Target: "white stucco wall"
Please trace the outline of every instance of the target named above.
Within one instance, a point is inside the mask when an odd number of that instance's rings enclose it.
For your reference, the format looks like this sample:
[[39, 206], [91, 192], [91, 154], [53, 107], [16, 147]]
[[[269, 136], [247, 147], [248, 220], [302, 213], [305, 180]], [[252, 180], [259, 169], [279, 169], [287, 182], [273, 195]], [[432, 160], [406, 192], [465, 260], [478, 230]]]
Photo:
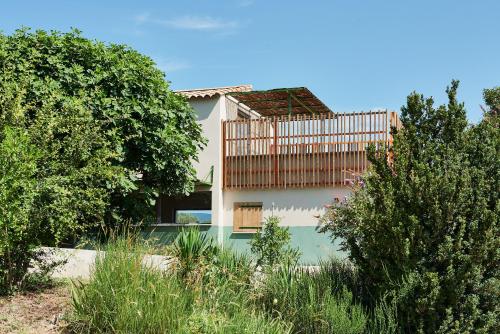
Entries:
[[332, 188], [285, 189], [281, 190], [232, 190], [224, 191], [223, 196], [223, 226], [231, 226], [233, 221], [233, 210], [234, 202], [263, 202], [263, 218], [269, 217], [273, 214], [281, 218], [282, 225], [287, 226], [316, 226], [318, 222], [317, 216], [325, 213], [325, 205], [332, 203], [336, 197], [341, 201], [350, 194], [350, 188], [346, 187], [336, 187]]
[[211, 166], [215, 166], [219, 163], [217, 157], [221, 149], [221, 135], [220, 130], [221, 114], [220, 109], [223, 105], [220, 101], [220, 97], [213, 97], [215, 98], [193, 99], [189, 100], [190, 105], [194, 108], [198, 117], [197, 121], [202, 126], [203, 132], [203, 136], [208, 139], [207, 145], [199, 154], [199, 161], [194, 163], [194, 167], [196, 168], [198, 178], [202, 180], [206, 178], [210, 171]]
[[[224, 96], [215, 96], [211, 98], [195, 99], [190, 99], [189, 102], [195, 110], [198, 117], [198, 122], [202, 127], [203, 135], [208, 141], [205, 148], [199, 154], [199, 161], [194, 163], [197, 173], [198, 179], [203, 180], [209, 175], [211, 167], [214, 166], [213, 181], [211, 189], [212, 193], [212, 221], [214, 225], [219, 225], [223, 223], [222, 214], [222, 164], [221, 121], [226, 117], [226, 105]], [[217, 238], [222, 239], [222, 234]]]

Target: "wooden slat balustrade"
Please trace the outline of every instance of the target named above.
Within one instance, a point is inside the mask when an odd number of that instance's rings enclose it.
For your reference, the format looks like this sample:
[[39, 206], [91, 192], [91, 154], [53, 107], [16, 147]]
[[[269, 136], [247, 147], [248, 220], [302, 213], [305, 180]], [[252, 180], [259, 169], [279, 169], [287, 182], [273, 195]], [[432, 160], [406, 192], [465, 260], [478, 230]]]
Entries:
[[375, 112], [353, 113], [279, 116], [253, 119], [245, 119], [222, 121], [223, 175], [223, 185], [225, 189], [249, 189], [323, 187], [344, 184], [367, 169], [368, 163], [366, 150], [369, 144], [374, 144], [377, 148], [390, 147], [392, 140], [390, 132], [391, 127], [400, 128], [400, 123], [397, 113], [388, 111], [373, 111]]

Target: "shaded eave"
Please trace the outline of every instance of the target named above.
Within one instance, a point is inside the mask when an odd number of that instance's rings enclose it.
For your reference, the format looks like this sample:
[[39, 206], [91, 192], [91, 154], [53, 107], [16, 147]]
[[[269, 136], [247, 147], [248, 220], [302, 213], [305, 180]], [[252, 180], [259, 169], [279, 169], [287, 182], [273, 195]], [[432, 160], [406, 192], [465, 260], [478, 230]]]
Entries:
[[333, 112], [329, 108], [306, 87], [297, 87], [293, 88], [283, 88], [257, 91], [237, 92], [231, 92], [227, 94], [263, 116], [272, 116], [302, 114], [320, 114]]

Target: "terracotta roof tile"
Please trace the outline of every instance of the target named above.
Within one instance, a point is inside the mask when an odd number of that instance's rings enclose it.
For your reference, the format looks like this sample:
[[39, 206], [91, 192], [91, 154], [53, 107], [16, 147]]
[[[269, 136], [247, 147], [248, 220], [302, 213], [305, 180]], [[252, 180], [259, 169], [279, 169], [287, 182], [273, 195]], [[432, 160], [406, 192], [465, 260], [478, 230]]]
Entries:
[[201, 98], [212, 97], [216, 95], [223, 95], [228, 93], [241, 92], [247, 92], [252, 91], [252, 85], [241, 85], [237, 86], [218, 87], [210, 88], [195, 89], [185, 90], [177, 90], [176, 92], [185, 96], [188, 98]]

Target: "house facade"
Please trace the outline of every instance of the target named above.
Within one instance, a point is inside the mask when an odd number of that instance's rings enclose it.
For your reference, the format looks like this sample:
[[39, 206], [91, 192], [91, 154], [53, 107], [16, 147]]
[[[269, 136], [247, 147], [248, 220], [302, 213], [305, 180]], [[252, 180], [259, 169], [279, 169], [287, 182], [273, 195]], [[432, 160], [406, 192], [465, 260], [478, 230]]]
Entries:
[[333, 243], [329, 236], [318, 232], [319, 218], [329, 204], [342, 201], [350, 194], [352, 181], [367, 169], [366, 148], [370, 143], [384, 147], [391, 145], [390, 126], [400, 126], [396, 113], [387, 111], [373, 111], [362, 113], [334, 113], [320, 100], [305, 87], [256, 91], [249, 85], [238, 86], [178, 91], [185, 96], [198, 115], [198, 120], [208, 141], [206, 148], [200, 153], [198, 161], [194, 163], [199, 181], [193, 194], [186, 197], [160, 197], [157, 203], [157, 223], [153, 227], [158, 236], [175, 234], [181, 226], [195, 225], [215, 238], [220, 244], [244, 251], [249, 249], [248, 242], [270, 215], [281, 217], [281, 225], [289, 227], [292, 238], [292, 246], [301, 248], [303, 262], [313, 263], [328, 256], [342, 256], [337, 243]]

